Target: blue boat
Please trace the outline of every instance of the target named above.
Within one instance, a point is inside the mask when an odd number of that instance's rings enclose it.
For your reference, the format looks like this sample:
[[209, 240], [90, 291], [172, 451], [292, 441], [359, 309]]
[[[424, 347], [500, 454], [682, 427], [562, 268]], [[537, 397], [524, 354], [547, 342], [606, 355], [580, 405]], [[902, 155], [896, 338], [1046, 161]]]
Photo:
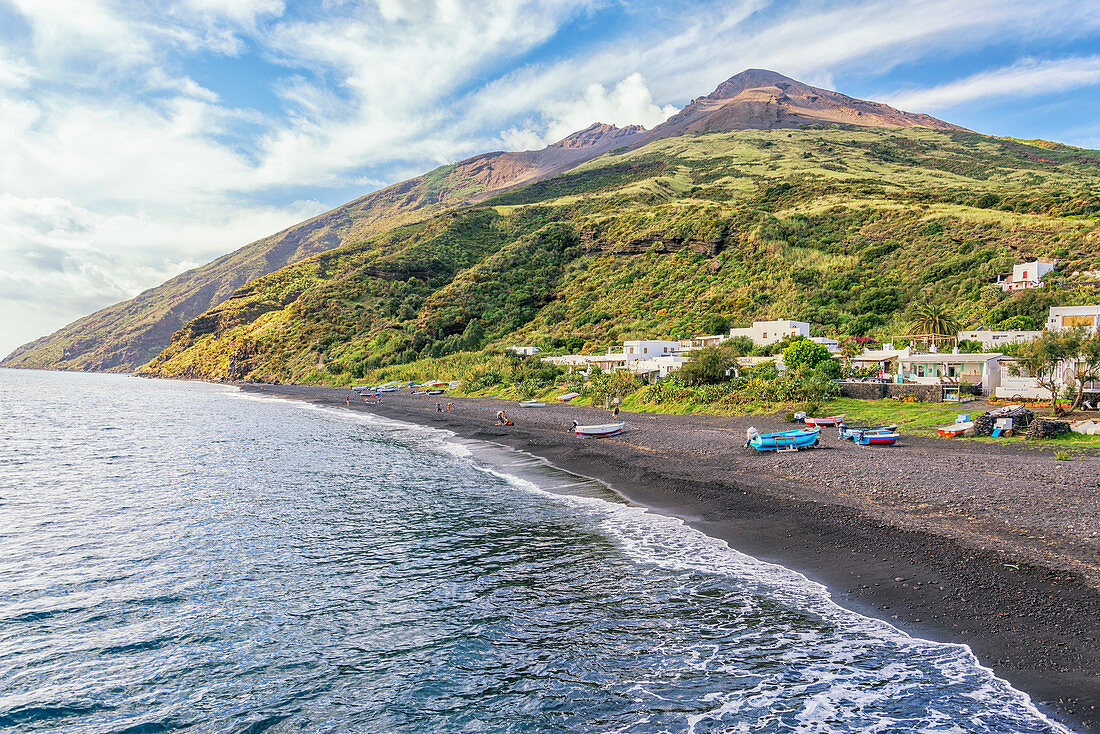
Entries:
[[755, 429], [749, 429], [749, 439], [747, 445], [759, 451], [796, 450], [807, 448], [817, 445], [820, 432], [818, 428], [804, 429], [762, 434], [755, 433]]
[[892, 424], [883, 426], [873, 427], [849, 426], [843, 425], [839, 428], [840, 438], [844, 440], [849, 440], [853, 441], [857, 440], [860, 435], [873, 434], [893, 433], [897, 431], [897, 424]]

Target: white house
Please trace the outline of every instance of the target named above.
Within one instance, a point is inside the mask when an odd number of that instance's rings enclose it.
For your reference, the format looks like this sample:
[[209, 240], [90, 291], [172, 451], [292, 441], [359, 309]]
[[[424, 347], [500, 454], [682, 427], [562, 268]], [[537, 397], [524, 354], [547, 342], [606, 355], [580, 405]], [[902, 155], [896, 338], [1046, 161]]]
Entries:
[[628, 356], [637, 359], [649, 359], [659, 356], [677, 353], [680, 349], [680, 341], [654, 340], [631, 340], [623, 342], [622, 352]]
[[809, 337], [810, 341], [825, 346], [829, 352], [834, 354], [839, 352], [839, 343], [837, 340], [825, 337]]
[[[1010, 374], [1014, 359], [1006, 356], [1002, 361], [1002, 373], [1001, 382], [994, 393], [997, 398], [1002, 398], [1011, 400], [1016, 399], [1049, 400], [1051, 396], [1048, 389], [1039, 385], [1036, 379], [1025, 372], [1018, 376]], [[1074, 360], [1062, 362], [1055, 374], [1055, 378], [1059, 394], [1066, 385], [1076, 385], [1075, 375], [1078, 369], [1078, 362]], [[1096, 382], [1090, 382], [1085, 385], [1087, 392], [1095, 392], [1100, 389], [1100, 385]]]
[[1095, 333], [1100, 322], [1100, 305], [1092, 305], [1088, 306], [1073, 306], [1051, 307], [1046, 324], [1046, 329], [1050, 331], [1061, 331], [1083, 326], [1091, 333]]
[[957, 337], [959, 341], [967, 340], [981, 342], [983, 349], [993, 350], [1002, 345], [1029, 342], [1042, 335], [1043, 331], [1005, 330], [972, 330], [958, 332]]
[[849, 359], [849, 366], [862, 368], [877, 367], [881, 376], [899, 371], [899, 360], [903, 357], [908, 357], [912, 353], [909, 347], [899, 349], [894, 348], [873, 350], [865, 349], [863, 353], [854, 356]]
[[533, 356], [537, 354], [542, 350], [538, 347], [532, 346], [514, 346], [512, 347], [508, 347], [509, 350], [520, 356]]
[[689, 361], [689, 357], [679, 354], [668, 354], [632, 363], [628, 368], [635, 374], [660, 379], [667, 377], [670, 373], [678, 370]]
[[731, 328], [729, 334], [730, 338], [745, 336], [750, 338], [758, 347], [777, 343], [786, 338], [799, 335], [810, 338], [810, 324], [784, 319], [771, 321], [756, 321], [751, 327], [737, 328]]
[[1049, 273], [1055, 271], [1056, 263], [1037, 261], [1015, 264], [1010, 279], [998, 281], [1004, 291], [1009, 292], [1031, 288], [1041, 285], [1042, 278]]
[[717, 335], [710, 335], [698, 336], [688, 339], [683, 339], [678, 342], [678, 352], [686, 352], [707, 347], [720, 345], [731, 338], [728, 334], [719, 334]]
[[899, 368], [906, 382], [922, 384], [954, 384], [965, 382], [976, 385], [980, 384], [984, 393], [993, 392], [1001, 383], [1001, 373], [1000, 360], [1004, 355], [997, 353], [955, 354], [934, 352], [912, 354], [898, 358]]

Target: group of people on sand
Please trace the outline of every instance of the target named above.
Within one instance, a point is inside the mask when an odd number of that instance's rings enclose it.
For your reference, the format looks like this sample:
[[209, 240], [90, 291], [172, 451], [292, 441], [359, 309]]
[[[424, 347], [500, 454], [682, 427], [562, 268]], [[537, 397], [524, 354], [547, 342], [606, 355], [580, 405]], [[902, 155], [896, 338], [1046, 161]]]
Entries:
[[[436, 409], [437, 413], [443, 413], [444, 409], [442, 403], [437, 402]], [[446, 411], [444, 412], [450, 413], [454, 405], [454, 402], [448, 402], [446, 406]]]

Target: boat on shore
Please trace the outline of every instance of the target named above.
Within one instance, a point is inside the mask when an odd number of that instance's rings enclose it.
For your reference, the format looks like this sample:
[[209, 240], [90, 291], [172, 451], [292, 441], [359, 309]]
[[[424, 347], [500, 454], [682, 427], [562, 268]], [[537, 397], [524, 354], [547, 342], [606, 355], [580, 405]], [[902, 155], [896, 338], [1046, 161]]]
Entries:
[[876, 427], [854, 426], [848, 426], [842, 423], [840, 426], [840, 438], [843, 440], [855, 440], [862, 434], [882, 434], [895, 433], [899, 425], [895, 424], [885, 425]]
[[804, 418], [804, 422], [807, 426], [814, 427], [819, 427], [836, 426], [843, 422], [846, 415], [842, 414], [840, 415], [822, 417], [815, 417], [807, 416]]
[[545, 407], [546, 403], [541, 401], [531, 400], [526, 401], [520, 401], [519, 404], [522, 407], [534, 408], [541, 407]]
[[571, 429], [578, 438], [603, 438], [618, 435], [623, 431], [626, 424], [622, 422], [594, 425], [579, 425], [574, 419]]
[[855, 441], [860, 445], [893, 445], [897, 443], [901, 435], [895, 432], [893, 433], [865, 433], [855, 438]]
[[974, 427], [974, 423], [972, 421], [968, 422], [955, 423], [949, 426], [941, 427], [938, 430], [939, 435], [945, 437], [957, 437]]
[[746, 434], [748, 439], [746, 446], [761, 451], [776, 451], [780, 450], [794, 451], [818, 445], [820, 429], [816, 428], [797, 429], [786, 431], [761, 434], [751, 427]]

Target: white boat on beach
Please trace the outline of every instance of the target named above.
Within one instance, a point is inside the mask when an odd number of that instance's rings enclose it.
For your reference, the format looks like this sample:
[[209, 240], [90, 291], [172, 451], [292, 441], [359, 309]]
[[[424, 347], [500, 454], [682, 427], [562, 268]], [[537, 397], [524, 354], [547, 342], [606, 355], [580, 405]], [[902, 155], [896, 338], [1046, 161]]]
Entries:
[[569, 392], [564, 394], [557, 397], [556, 400], [562, 402], [567, 402], [581, 395], [577, 392]]
[[625, 423], [621, 422], [605, 424], [580, 426], [574, 419], [571, 429], [578, 438], [601, 438], [619, 435], [625, 427]]
[[541, 407], [545, 407], [547, 403], [543, 402], [534, 400], [530, 400], [526, 401], [520, 401], [519, 404], [522, 407], [534, 408]]

